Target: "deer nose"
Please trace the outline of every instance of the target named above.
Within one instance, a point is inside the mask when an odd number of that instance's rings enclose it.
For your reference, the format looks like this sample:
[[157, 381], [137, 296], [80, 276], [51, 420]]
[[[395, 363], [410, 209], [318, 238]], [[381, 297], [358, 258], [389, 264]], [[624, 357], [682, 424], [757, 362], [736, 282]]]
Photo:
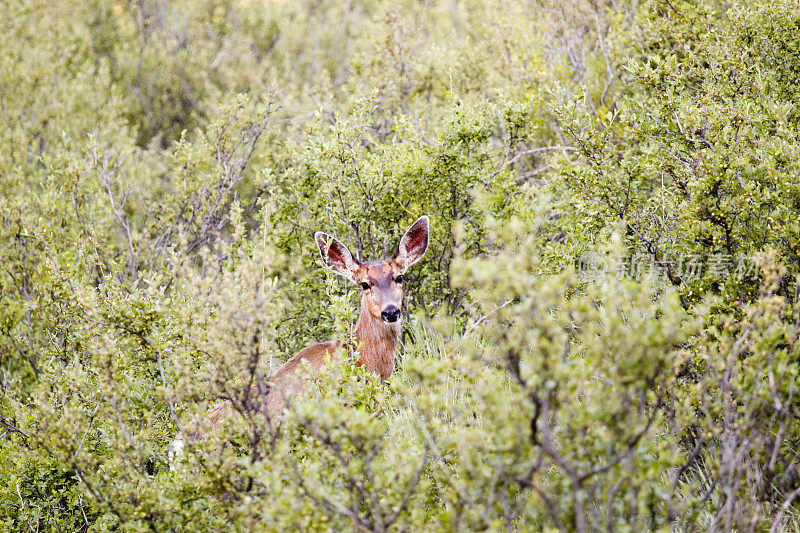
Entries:
[[386, 322], [393, 323], [397, 321], [400, 317], [401, 313], [400, 309], [393, 305], [391, 305], [382, 311], [381, 315], [382, 319]]

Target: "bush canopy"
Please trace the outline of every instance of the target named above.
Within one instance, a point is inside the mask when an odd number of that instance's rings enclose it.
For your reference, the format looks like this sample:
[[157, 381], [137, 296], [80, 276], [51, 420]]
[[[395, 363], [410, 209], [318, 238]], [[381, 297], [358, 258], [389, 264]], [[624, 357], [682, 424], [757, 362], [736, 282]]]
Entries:
[[[0, 2], [0, 529], [7, 531], [475, 531], [800, 531], [800, 7], [791, 0], [497, 0], [397, 0], [96, 0]], [[278, 419], [262, 416], [248, 392], [305, 345], [351, 334], [360, 288], [325, 269], [312, 236], [321, 230], [345, 243], [360, 261], [393, 255], [403, 231], [421, 215], [429, 215], [432, 231], [428, 253], [406, 276], [403, 339], [394, 375], [384, 384], [350, 361], [327, 367]], [[171, 440], [223, 399], [237, 415], [170, 461]]]

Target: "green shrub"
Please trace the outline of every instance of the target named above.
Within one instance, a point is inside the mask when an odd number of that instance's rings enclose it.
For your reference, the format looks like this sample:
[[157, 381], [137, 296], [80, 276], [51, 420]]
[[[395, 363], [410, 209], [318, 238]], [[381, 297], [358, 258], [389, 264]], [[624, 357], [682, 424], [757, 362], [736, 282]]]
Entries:
[[[794, 164], [797, 139], [798, 7], [787, 1], [564, 2], [511, 0], [501, 2], [253, 1], [11, 2], [0, 5], [0, 394], [0, 527], [10, 530], [578, 530], [793, 530], [798, 525], [797, 304], [800, 205]], [[279, 420], [263, 416], [250, 390], [303, 345], [347, 334], [357, 314], [357, 290], [323, 268], [311, 235], [320, 229], [338, 237], [364, 261], [392, 255], [400, 232], [422, 213], [432, 219], [431, 249], [407, 278], [406, 325], [397, 370], [385, 386], [353, 364], [331, 365]], [[236, 411], [219, 432], [189, 443], [184, 457], [170, 464], [169, 445], [181, 427], [202, 422], [210, 406], [223, 399]]]

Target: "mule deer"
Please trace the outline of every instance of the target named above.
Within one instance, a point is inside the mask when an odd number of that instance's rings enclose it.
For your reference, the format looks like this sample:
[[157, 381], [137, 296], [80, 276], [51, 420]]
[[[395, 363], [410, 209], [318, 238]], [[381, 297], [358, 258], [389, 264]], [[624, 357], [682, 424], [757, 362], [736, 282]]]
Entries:
[[[321, 232], [315, 233], [315, 241], [323, 259], [331, 269], [362, 288], [361, 309], [355, 328], [356, 347], [359, 357], [355, 364], [362, 365], [385, 381], [394, 372], [396, 347], [401, 333], [401, 310], [403, 298], [403, 279], [407, 269], [422, 258], [428, 248], [429, 234], [429, 221], [427, 216], [422, 216], [412, 224], [401, 239], [397, 253], [393, 258], [363, 263], [357, 261], [347, 247], [336, 239]], [[313, 344], [301, 350], [285, 362], [267, 381], [270, 385], [266, 398], [266, 409], [269, 416], [280, 416], [285, 406], [285, 402], [305, 389], [308, 379], [319, 373], [328, 357], [334, 360], [341, 360], [347, 349], [344, 341], [337, 339]], [[218, 429], [223, 421], [235, 412], [231, 401], [224, 401], [212, 406], [208, 416], [212, 431]], [[181, 454], [186, 436], [197, 438], [180, 432], [172, 444], [175, 455]], [[298, 370], [305, 359], [310, 367], [310, 375], [299, 376]], [[255, 385], [251, 391], [253, 395], [259, 394], [259, 388]]]

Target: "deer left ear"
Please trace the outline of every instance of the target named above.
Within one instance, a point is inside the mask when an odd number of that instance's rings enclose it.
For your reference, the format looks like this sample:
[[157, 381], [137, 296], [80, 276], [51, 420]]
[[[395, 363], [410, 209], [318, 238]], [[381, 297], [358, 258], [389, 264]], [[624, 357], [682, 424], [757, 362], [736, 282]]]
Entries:
[[427, 216], [422, 216], [410, 226], [404, 235], [401, 240], [398, 253], [395, 259], [401, 266], [405, 270], [418, 261], [423, 257], [428, 247], [429, 239], [429, 220]]
[[315, 240], [320, 252], [322, 258], [336, 273], [345, 277], [351, 281], [355, 282], [354, 276], [360, 264], [353, 258], [351, 253], [346, 246], [336, 239], [318, 231], [315, 235]]

